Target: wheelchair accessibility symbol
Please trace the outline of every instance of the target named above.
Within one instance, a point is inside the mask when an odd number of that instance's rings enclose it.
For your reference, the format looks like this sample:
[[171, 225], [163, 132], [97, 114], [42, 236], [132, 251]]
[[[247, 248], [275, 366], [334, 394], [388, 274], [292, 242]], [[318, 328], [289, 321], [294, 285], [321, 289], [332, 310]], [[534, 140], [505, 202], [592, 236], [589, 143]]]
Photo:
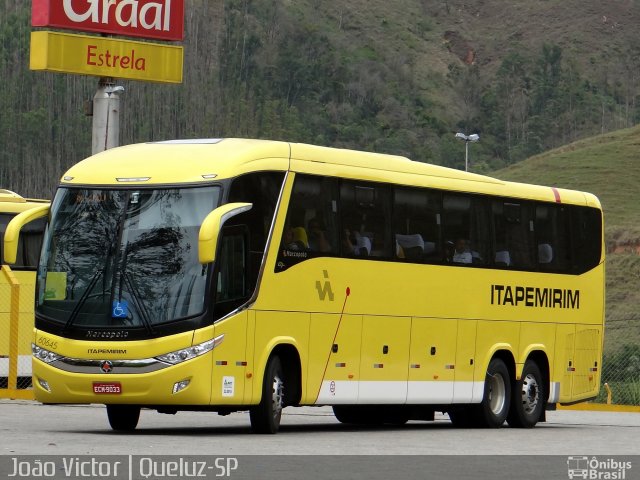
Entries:
[[119, 302], [117, 301], [113, 301], [112, 308], [112, 318], [127, 318], [128, 314], [128, 302], [124, 301]]

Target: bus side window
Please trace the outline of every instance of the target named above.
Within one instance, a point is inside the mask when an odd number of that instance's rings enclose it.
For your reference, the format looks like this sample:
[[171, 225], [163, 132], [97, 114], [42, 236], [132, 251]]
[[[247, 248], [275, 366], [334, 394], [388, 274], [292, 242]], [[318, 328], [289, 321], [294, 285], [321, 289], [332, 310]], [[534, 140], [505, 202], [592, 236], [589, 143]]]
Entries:
[[270, 228], [283, 179], [283, 174], [276, 172], [259, 172], [241, 176], [233, 181], [229, 194], [228, 202], [248, 202], [253, 204], [251, 209], [230, 222], [231, 225], [238, 224], [248, 224], [250, 231], [250, 247], [257, 252], [263, 253]]
[[472, 196], [471, 220], [470, 239], [470, 248], [472, 256], [472, 265], [486, 266], [490, 262], [491, 242], [489, 210], [489, 205], [488, 201], [481, 197], [476, 196]]
[[342, 255], [349, 256], [390, 258], [392, 250], [391, 244], [390, 225], [391, 196], [389, 187], [385, 185], [365, 182], [343, 181], [340, 188], [340, 204], [343, 211], [341, 233]]
[[246, 247], [249, 251], [249, 257], [247, 261], [248, 281], [249, 288], [253, 291], [257, 283], [260, 267], [265, 251], [268, 236], [274, 217], [275, 209], [284, 177], [281, 172], [258, 172], [244, 175], [237, 178], [232, 183], [229, 194], [228, 202], [248, 202], [253, 204], [252, 208], [248, 211], [231, 218], [228, 223], [229, 226], [238, 225], [245, 225], [249, 228], [248, 241]]
[[216, 263], [215, 280], [215, 308], [214, 315], [216, 319], [220, 318], [244, 303], [253, 290], [247, 282], [247, 251], [246, 240], [248, 236], [247, 228], [242, 226], [223, 227], [219, 250], [219, 259]]
[[570, 206], [571, 226], [571, 240], [573, 272], [577, 274], [583, 273], [593, 268], [599, 263], [601, 255], [602, 245], [601, 233], [602, 229], [602, 220], [601, 213], [596, 209], [586, 207]]
[[337, 217], [338, 209], [336, 180], [332, 178], [308, 175], [297, 174], [291, 194], [283, 231], [276, 233], [274, 239], [280, 247], [275, 271], [282, 271], [304, 260], [315, 257], [336, 255], [339, 247], [339, 242], [337, 234]]
[[489, 235], [486, 203], [484, 199], [476, 196], [457, 194], [445, 194], [443, 198], [444, 236], [446, 243], [446, 261], [460, 265], [471, 266], [480, 266], [488, 263], [489, 251]]
[[526, 270], [533, 269], [534, 252], [532, 239], [534, 223], [529, 217], [529, 205], [525, 203], [505, 200], [493, 200], [492, 205], [492, 212], [494, 231], [494, 237], [495, 255], [494, 262], [496, 266], [510, 267]]
[[395, 241], [395, 257], [401, 260], [420, 263], [424, 262], [433, 263], [442, 263], [444, 256], [442, 250], [442, 241], [440, 229], [441, 213], [441, 195], [437, 192], [424, 189], [395, 187], [394, 191], [393, 214], [393, 237]]
[[570, 259], [570, 251], [569, 247], [570, 233], [568, 218], [566, 207], [548, 204], [537, 204], [535, 211], [535, 231], [537, 250], [537, 256], [538, 270], [543, 271], [565, 273], [569, 273]]

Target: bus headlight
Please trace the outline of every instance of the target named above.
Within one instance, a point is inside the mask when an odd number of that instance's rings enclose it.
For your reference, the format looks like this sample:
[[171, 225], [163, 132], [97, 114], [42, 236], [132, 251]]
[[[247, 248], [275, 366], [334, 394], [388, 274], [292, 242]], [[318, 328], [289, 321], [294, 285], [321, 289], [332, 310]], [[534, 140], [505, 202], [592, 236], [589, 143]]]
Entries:
[[224, 334], [211, 340], [186, 348], [165, 354], [155, 357], [157, 360], [174, 365], [197, 357], [209, 352], [222, 342]]
[[32, 353], [34, 357], [46, 363], [50, 363], [62, 357], [61, 355], [55, 353], [40, 347], [32, 343]]

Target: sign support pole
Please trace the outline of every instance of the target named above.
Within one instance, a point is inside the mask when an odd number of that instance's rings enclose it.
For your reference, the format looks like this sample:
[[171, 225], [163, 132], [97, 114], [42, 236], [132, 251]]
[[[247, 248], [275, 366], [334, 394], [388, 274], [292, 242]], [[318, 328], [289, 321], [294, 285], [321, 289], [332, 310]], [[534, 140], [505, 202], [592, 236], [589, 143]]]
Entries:
[[99, 81], [97, 90], [93, 98], [92, 144], [92, 154], [96, 154], [111, 148], [119, 146], [119, 130], [120, 98], [119, 94], [124, 91], [124, 87], [120, 86], [115, 86], [115, 80], [110, 77], [102, 77]]

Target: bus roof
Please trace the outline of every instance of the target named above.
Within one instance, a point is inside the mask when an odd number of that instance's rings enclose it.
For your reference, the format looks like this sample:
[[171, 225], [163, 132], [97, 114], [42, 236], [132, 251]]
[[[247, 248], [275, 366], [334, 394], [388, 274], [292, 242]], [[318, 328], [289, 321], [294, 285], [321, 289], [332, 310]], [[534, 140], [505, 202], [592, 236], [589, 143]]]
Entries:
[[61, 180], [61, 185], [142, 186], [208, 183], [250, 172], [271, 170], [280, 171], [288, 170], [305, 173], [436, 188], [459, 191], [593, 206], [599, 208], [600, 204], [595, 196], [575, 191], [508, 182], [485, 176], [416, 161], [400, 156], [277, 141], [228, 138], [224, 139], [197, 139], [142, 143], [110, 149], [83, 160], [68, 170]]
[[69, 169], [62, 178], [62, 184], [117, 186], [138, 185], [164, 185], [210, 183], [216, 180], [233, 177], [246, 172], [265, 170], [278, 170], [283, 171], [288, 169], [290, 152], [289, 145], [283, 142], [239, 139], [203, 139], [201, 140], [181, 140], [136, 144], [110, 149], [87, 158]]

